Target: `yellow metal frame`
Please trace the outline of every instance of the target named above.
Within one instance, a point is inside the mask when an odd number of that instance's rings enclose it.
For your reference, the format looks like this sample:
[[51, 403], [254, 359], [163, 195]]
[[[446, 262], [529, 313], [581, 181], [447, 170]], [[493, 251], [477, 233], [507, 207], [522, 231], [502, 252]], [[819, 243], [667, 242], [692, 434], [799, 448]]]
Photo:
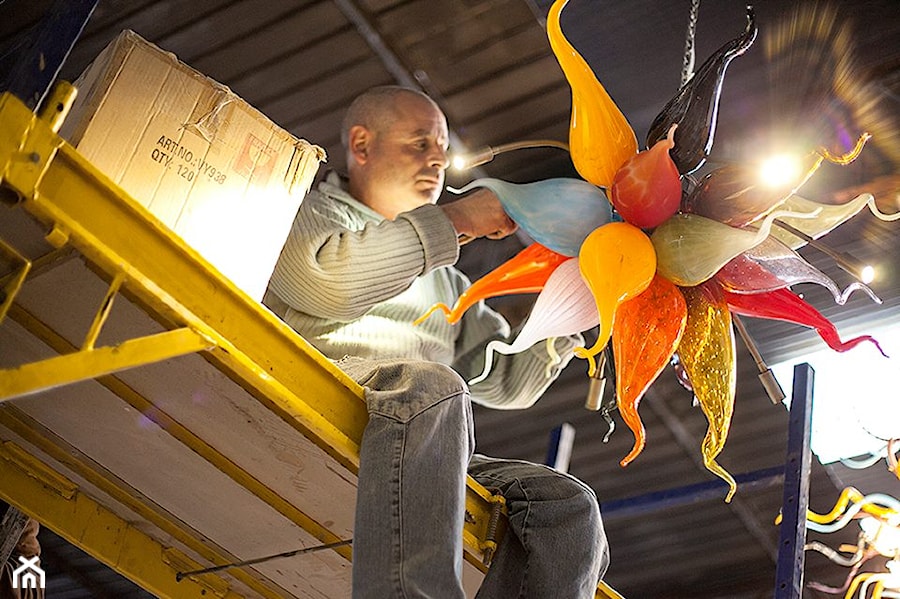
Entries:
[[141, 584], [143, 588], [157, 596], [190, 599], [207, 599], [212, 596], [227, 599], [239, 599], [243, 596], [228, 590], [229, 584], [221, 578], [212, 575], [176, 582], [176, 574], [186, 564], [197, 564], [182, 553], [163, 546], [79, 490], [76, 485], [31, 456], [12, 442], [0, 443], [0, 478], [5, 482], [0, 488], [0, 497], [59, 533], [75, 545], [90, 549], [90, 553], [97, 559]]
[[20, 254], [11, 246], [0, 239], [0, 252], [12, 258], [13, 260], [21, 263], [21, 267], [13, 272], [10, 276], [1, 281], [2, 287], [0, 290], [3, 294], [2, 300], [0, 300], [0, 322], [2, 322], [32, 267], [32, 262]]
[[83, 350], [73, 353], [51, 358], [9, 369], [0, 370], [0, 401], [24, 396], [68, 384], [91, 379], [114, 372], [152, 363], [183, 355], [211, 349], [213, 346], [210, 341], [189, 328], [180, 328], [161, 333], [126, 341], [117, 346]]
[[[359, 442], [367, 417], [360, 387], [280, 320], [241, 291], [59, 137], [52, 128], [9, 93], [0, 95], [0, 181], [21, 198], [20, 206], [48, 228], [47, 240], [57, 246], [70, 245], [113, 281], [81, 350], [63, 351], [61, 356], [0, 372], [0, 401], [89, 378], [113, 379], [110, 373], [186, 353], [200, 352], [271, 410], [355, 474], [358, 469]], [[120, 288], [172, 330], [156, 335], [127, 341], [116, 347], [92, 348], [111, 301]], [[490, 514], [490, 495], [470, 478], [466, 499], [467, 516], [464, 534], [467, 561], [480, 566]], [[235, 480], [246, 485], [259, 496], [264, 491], [230, 461], [218, 459], [185, 431], [178, 437]], [[297, 522], [326, 543], [335, 539], [325, 528], [310, 522]], [[28, 320], [28, 316], [19, 310], [16, 320]], [[276, 497], [261, 497], [271, 504], [278, 504]], [[29, 506], [15, 504], [27, 512]]]
[[[80, 349], [71, 347], [31, 315], [13, 305], [14, 297], [28, 273], [39, 269], [4, 243], [0, 250], [23, 262], [23, 267], [3, 280], [7, 298], [0, 305], [0, 321], [9, 310], [11, 317], [56, 349], [61, 356], [0, 371], [0, 401], [83, 380], [96, 379], [135, 407], [149, 402], [122, 383], [112, 373], [183, 354], [199, 352], [273, 412], [354, 473], [358, 470], [359, 444], [367, 416], [361, 388], [273, 314], [247, 296], [58, 136], [60, 114], [45, 122], [16, 98], [7, 93], [0, 95], [0, 183], [21, 197], [20, 206], [49, 229], [46, 239], [61, 250], [41, 260], [51, 264], [73, 247], [112, 282]], [[121, 520], [76, 488], [68, 500], [23, 473], [7, 449], [0, 452], [0, 475], [24, 493], [6, 493], [3, 498], [160, 597], [199, 597], [210, 591], [220, 597], [236, 597], [221, 579], [191, 581], [191, 592], [183, 581], [174, 589], [175, 571], [197, 567]], [[223, 472], [323, 542], [333, 542], [338, 538], [173, 420], [158, 411], [161, 427]], [[170, 330], [108, 347], [93, 348], [115, 296], [122, 290]], [[492, 550], [505, 529], [505, 518], [491, 531], [492, 496], [470, 477], [466, 495], [465, 557], [484, 572], [483, 552]], [[129, 493], [91, 470], [91, 465], [73, 463], [57, 448], [54, 457], [214, 564], [231, 561], [231, 557], [211, 549], [146, 506], [125, 500]], [[267, 598], [278, 595], [244, 572], [231, 574]], [[619, 594], [602, 584], [596, 597], [618, 598]], [[53, 456], [54, 446], [31, 435], [32, 441]], [[0, 420], [10, 427], [10, 409]], [[335, 550], [350, 559], [348, 547]], [[19, 422], [18, 431], [25, 436], [29, 430]], [[98, 517], [110, 527], [95, 525]]]

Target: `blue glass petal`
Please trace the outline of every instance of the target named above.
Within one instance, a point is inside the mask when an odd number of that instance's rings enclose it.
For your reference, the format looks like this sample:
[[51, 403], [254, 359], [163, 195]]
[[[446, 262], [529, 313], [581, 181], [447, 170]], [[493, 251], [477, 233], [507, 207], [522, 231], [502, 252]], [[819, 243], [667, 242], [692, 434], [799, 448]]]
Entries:
[[482, 178], [473, 181], [460, 189], [447, 188], [454, 193], [464, 193], [478, 187], [488, 188], [496, 194], [510, 218], [514, 221], [537, 242], [554, 251], [567, 256], [573, 257], [578, 255], [582, 242], [595, 228], [612, 220], [612, 210], [607, 197], [600, 188], [583, 180], [571, 178], [556, 178], [523, 184], [516, 184], [493, 178]]

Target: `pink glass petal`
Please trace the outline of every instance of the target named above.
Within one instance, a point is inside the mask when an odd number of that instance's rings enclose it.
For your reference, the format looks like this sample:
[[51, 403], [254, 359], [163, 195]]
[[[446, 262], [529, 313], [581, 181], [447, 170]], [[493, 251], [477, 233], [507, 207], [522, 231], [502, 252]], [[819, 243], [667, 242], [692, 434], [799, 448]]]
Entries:
[[870, 288], [859, 282], [852, 283], [845, 290], [841, 291], [833, 280], [810, 264], [798, 254], [772, 236], [761, 243], [731, 260], [716, 273], [715, 279], [724, 288], [735, 293], [758, 293], [786, 287], [801, 283], [815, 283], [828, 289], [832, 294], [836, 303], [840, 305], [845, 304], [851, 293], [857, 290], [865, 291], [876, 303], [882, 303]]

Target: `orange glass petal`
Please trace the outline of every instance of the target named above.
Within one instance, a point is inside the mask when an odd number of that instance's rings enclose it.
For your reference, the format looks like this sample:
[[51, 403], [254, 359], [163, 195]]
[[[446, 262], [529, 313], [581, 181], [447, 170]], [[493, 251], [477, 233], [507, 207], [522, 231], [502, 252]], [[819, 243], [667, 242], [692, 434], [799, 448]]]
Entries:
[[686, 302], [680, 290], [672, 283], [660, 275], [656, 275], [647, 289], [633, 299], [623, 302], [617, 311], [615, 325], [612, 335], [613, 353], [616, 359], [616, 398], [619, 412], [625, 423], [632, 431], [635, 437], [635, 443], [630, 453], [621, 460], [620, 465], [626, 466], [637, 457], [644, 447], [646, 434], [638, 413], [639, 402], [647, 390], [669, 362], [683, 334], [687, 318]]
[[599, 317], [599, 337], [592, 348], [576, 348], [575, 355], [589, 361], [589, 372], [592, 376], [596, 369], [595, 356], [601, 352], [610, 339], [616, 310], [621, 303], [640, 294], [650, 285], [656, 271], [656, 258], [654, 248], [648, 237], [638, 228], [623, 221], [603, 225], [594, 230], [583, 242], [578, 258], [581, 274], [593, 294]]
[[455, 324], [469, 308], [482, 299], [504, 295], [540, 292], [555, 268], [569, 258], [534, 242], [515, 256], [478, 280], [459, 296], [452, 309], [443, 303], [434, 304], [425, 314], [414, 322], [420, 324], [437, 310], [443, 311], [449, 323]]
[[719, 295], [714, 284], [709, 283], [700, 286], [681, 288], [687, 303], [688, 316], [686, 328], [677, 351], [693, 386], [694, 392], [709, 425], [701, 447], [705, 467], [727, 482], [730, 489], [724, 501], [729, 502], [736, 490], [736, 483], [731, 475], [714, 460], [721, 453], [727, 438], [733, 413], [736, 387], [736, 357], [731, 315], [725, 302]]
[[612, 100], [584, 59], [563, 35], [560, 23], [560, 14], [568, 0], [556, 0], [550, 8], [547, 21], [547, 31], [551, 47], [572, 89], [572, 107], [569, 136], [570, 153], [576, 169], [584, 179], [598, 186], [609, 188], [616, 172], [637, 150], [637, 141], [633, 130], [625, 117]]

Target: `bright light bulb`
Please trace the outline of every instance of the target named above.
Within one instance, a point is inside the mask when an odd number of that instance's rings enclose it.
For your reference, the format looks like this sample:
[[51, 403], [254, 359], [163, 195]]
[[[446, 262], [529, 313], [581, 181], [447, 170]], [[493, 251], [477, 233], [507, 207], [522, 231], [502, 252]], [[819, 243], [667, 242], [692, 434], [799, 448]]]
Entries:
[[462, 155], [457, 155], [452, 158], [452, 167], [456, 170], [464, 170], [466, 166], [467, 162], [466, 157]]
[[864, 332], [874, 336], [890, 359], [886, 359], [869, 343], [862, 344], [845, 353], [836, 352], [827, 347], [817, 347], [799, 354], [795, 353], [782, 362], [770, 361], [770, 366], [783, 389], [791, 389], [794, 365], [798, 363], [809, 363], [815, 371], [815, 397], [812, 418], [811, 448], [821, 463], [826, 465], [844, 458], [851, 458], [884, 452], [885, 442], [881, 439], [900, 438], [900, 404], [892, 391], [900, 386], [900, 372], [890, 364], [900, 352], [900, 323], [885, 323], [861, 331], [859, 325], [840, 329], [848, 335]]
[[875, 269], [870, 265], [865, 265], [860, 273], [860, 279], [862, 283], [867, 284], [871, 283], [875, 277]]
[[801, 170], [798, 160], [792, 156], [788, 155], [775, 155], [765, 160], [761, 165], [759, 174], [762, 182], [766, 185], [772, 187], [782, 187], [798, 180]]

